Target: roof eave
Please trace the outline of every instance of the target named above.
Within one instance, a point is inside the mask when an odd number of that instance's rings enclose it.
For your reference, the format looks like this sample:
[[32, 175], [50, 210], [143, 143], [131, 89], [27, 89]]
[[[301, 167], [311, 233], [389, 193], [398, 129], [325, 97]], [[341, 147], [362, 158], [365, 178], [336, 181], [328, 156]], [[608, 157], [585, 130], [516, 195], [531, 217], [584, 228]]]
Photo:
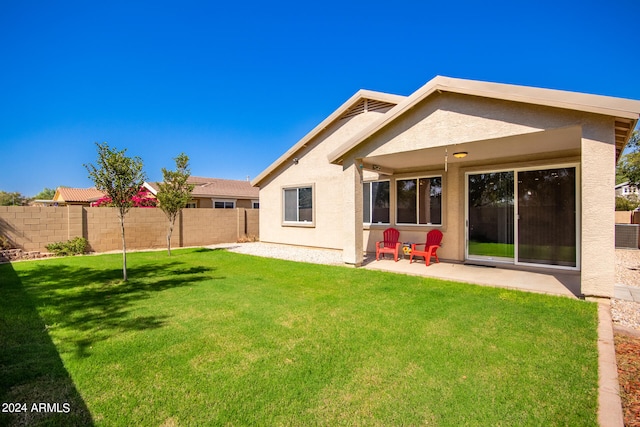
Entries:
[[391, 110], [379, 120], [352, 137], [341, 146], [328, 155], [329, 163], [340, 164], [347, 153], [356, 148], [359, 144], [385, 127], [420, 102], [436, 93], [446, 92], [504, 100], [586, 112], [614, 117], [629, 121], [632, 125], [624, 141], [628, 140], [637, 123], [640, 112], [640, 101], [605, 96], [530, 87], [452, 78], [441, 76], [436, 76], [431, 80]]
[[362, 89], [352, 96], [325, 119], [308, 133], [255, 178], [251, 181], [251, 185], [259, 187], [260, 183], [273, 172], [282, 164], [291, 158], [325, 129], [338, 119], [351, 107], [362, 99], [371, 99], [383, 101], [396, 104], [401, 103], [405, 98], [404, 96]]

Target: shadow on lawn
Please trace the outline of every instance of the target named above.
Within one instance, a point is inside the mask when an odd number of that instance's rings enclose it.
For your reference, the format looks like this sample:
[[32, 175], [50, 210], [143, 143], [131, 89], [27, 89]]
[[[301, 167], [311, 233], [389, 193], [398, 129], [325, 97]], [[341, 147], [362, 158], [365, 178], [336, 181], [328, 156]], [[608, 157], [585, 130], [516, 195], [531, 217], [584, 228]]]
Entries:
[[[11, 264], [0, 265], [0, 404], [11, 404], [20, 403], [20, 407], [4, 408], [13, 412], [0, 412], [0, 425], [12, 426], [39, 425], [90, 426], [94, 424], [91, 414], [64, 366], [56, 347], [49, 336], [44, 322], [37, 312], [35, 303], [26, 292]], [[44, 411], [33, 411], [33, 404], [47, 403], [58, 406], [51, 406]]]
[[[16, 414], [0, 413], [0, 425], [31, 425], [41, 423], [48, 425], [93, 425], [92, 417], [63, 364], [59, 354], [70, 353], [79, 358], [89, 357], [92, 344], [120, 333], [160, 328], [166, 323], [167, 315], [137, 316], [133, 311], [135, 302], [149, 298], [155, 293], [178, 287], [191, 286], [199, 282], [215, 278], [211, 273], [213, 269], [205, 267], [190, 267], [177, 261], [132, 267], [128, 269], [130, 280], [121, 282], [121, 270], [94, 268], [58, 263], [39, 263], [17, 274], [11, 264], [0, 265], [0, 403], [19, 402], [27, 403], [28, 412]], [[62, 412], [64, 403], [70, 403], [71, 413], [34, 413], [29, 410], [34, 403], [58, 403]], [[48, 332], [56, 330], [57, 345], [53, 342]]]
[[167, 318], [167, 315], [139, 316], [132, 312], [132, 304], [141, 300], [149, 298], [155, 293], [174, 288], [189, 286], [212, 277], [209, 273], [212, 269], [204, 267], [185, 267], [182, 262], [173, 261], [161, 264], [154, 263], [128, 269], [129, 281], [121, 282], [121, 270], [106, 270], [57, 264], [39, 264], [35, 268], [20, 274], [20, 279], [36, 305], [50, 311], [47, 318], [53, 327], [72, 332], [72, 336], [65, 338], [60, 347], [60, 351], [74, 351], [76, 357], [89, 357], [88, 351], [95, 342], [103, 340], [121, 332], [162, 328]]

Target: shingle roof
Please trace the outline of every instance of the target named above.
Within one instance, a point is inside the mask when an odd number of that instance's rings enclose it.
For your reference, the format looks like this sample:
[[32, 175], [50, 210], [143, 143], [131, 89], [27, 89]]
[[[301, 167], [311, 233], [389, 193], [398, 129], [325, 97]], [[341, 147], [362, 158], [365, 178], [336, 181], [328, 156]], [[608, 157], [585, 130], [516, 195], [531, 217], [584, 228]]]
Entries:
[[[192, 196], [197, 197], [212, 197], [229, 198], [252, 199], [258, 199], [259, 195], [259, 188], [253, 187], [249, 181], [214, 178], [196, 177], [193, 176], [189, 178], [188, 182], [195, 185]], [[153, 188], [155, 193], [158, 189], [158, 183], [153, 182], [146, 183]]]
[[56, 190], [54, 198], [55, 201], [73, 202], [89, 202], [94, 201], [100, 198], [104, 197], [104, 193], [94, 188], [69, 188], [61, 187]]

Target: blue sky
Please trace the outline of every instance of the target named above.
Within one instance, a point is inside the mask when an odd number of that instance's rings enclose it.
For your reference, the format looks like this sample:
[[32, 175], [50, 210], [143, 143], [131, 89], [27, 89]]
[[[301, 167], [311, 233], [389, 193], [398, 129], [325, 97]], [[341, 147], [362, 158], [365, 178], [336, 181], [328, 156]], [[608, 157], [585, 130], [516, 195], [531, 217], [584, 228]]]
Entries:
[[437, 75], [525, 85], [640, 99], [637, 19], [640, 13], [638, 0], [576, 1], [367, 1], [278, 2], [134, 1], [89, 2], [4, 0], [0, 4], [0, 190], [20, 192], [27, 196], [58, 185], [92, 187], [83, 164], [96, 162], [95, 142], [103, 142], [141, 157], [150, 180], [161, 180], [161, 167], [174, 168], [173, 158], [183, 151], [190, 157], [192, 175], [237, 179], [253, 178], [360, 88], [407, 95]]

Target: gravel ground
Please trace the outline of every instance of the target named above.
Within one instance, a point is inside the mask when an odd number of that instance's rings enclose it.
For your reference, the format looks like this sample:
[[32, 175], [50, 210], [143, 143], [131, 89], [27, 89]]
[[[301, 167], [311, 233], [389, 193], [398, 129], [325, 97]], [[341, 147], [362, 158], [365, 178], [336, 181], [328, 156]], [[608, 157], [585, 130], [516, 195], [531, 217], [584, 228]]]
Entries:
[[[213, 245], [210, 248], [225, 248], [231, 251], [250, 255], [275, 258], [320, 264], [343, 265], [341, 251], [317, 249], [258, 242], [253, 243]], [[640, 251], [618, 249], [616, 253], [616, 283], [621, 284], [640, 287]], [[629, 328], [640, 330], [640, 303], [621, 300], [611, 299], [611, 306], [612, 318], [615, 324]]]
[[278, 244], [273, 244], [258, 242], [250, 243], [213, 245], [209, 248], [225, 248], [230, 251], [250, 255], [274, 258], [319, 264], [338, 265], [343, 265], [342, 256], [341, 251], [333, 250], [308, 248]]
[[[640, 250], [634, 250], [616, 249], [616, 283], [629, 286], [640, 287]], [[615, 299], [611, 299], [611, 313], [614, 324], [633, 329], [640, 330], [640, 303]]]

